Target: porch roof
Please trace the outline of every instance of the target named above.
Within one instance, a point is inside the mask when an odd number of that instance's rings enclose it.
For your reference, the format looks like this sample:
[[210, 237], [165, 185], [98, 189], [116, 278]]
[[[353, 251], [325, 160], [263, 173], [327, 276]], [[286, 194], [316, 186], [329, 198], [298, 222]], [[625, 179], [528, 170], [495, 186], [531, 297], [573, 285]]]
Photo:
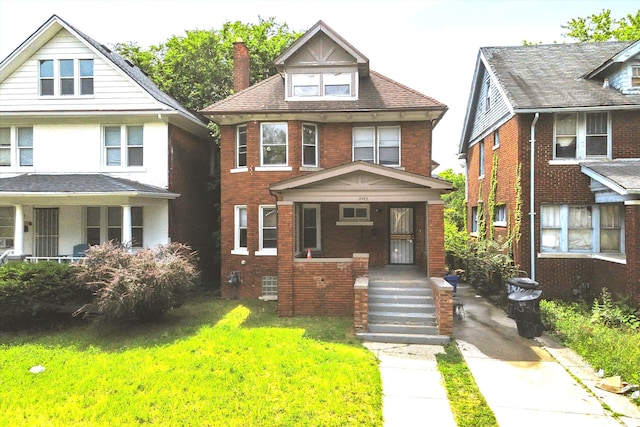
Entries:
[[640, 159], [617, 159], [610, 161], [584, 163], [580, 165], [583, 173], [613, 191], [621, 195], [633, 195], [640, 196], [640, 175], [637, 174], [640, 169]]
[[157, 187], [125, 179], [102, 174], [23, 174], [0, 179], [0, 197], [13, 196], [47, 196], [47, 197], [80, 195], [84, 196], [99, 195], [138, 197], [165, 199], [175, 199], [180, 195], [158, 187]]
[[297, 202], [385, 202], [440, 201], [440, 195], [452, 190], [452, 184], [439, 178], [420, 175], [393, 168], [360, 161], [345, 164], [310, 174], [275, 183], [270, 186], [271, 191], [282, 194], [283, 200]]

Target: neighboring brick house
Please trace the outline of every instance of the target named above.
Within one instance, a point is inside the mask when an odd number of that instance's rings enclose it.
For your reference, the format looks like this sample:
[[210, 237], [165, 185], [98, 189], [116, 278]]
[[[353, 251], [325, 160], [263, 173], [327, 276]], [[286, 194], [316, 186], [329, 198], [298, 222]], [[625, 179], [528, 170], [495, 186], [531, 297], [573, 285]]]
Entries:
[[54, 15], [0, 63], [0, 253], [22, 259], [65, 259], [74, 255], [86, 244], [98, 244], [112, 239], [131, 244], [134, 249], [177, 241], [190, 245], [200, 253], [202, 273], [212, 275], [214, 222], [212, 221], [214, 200], [206, 185], [214, 172], [211, 159], [214, 145], [205, 119], [188, 111], [176, 101], [164, 93], [137, 67]]
[[[470, 232], [477, 233], [478, 217], [495, 230], [494, 237], [517, 234], [517, 219], [521, 220], [521, 239], [514, 241], [513, 252], [516, 262], [542, 285], [546, 297], [567, 299], [598, 297], [601, 287], [607, 287], [611, 292], [640, 301], [640, 135], [640, 41], [481, 48], [477, 60], [459, 151], [462, 158], [466, 159], [468, 221]], [[495, 200], [490, 195], [491, 189], [495, 191]]]
[[[248, 53], [245, 44], [237, 41], [234, 77], [237, 93], [204, 109], [202, 113], [220, 126], [221, 210], [223, 297], [278, 299], [279, 315], [314, 314], [352, 314], [354, 310], [354, 277], [365, 274], [369, 264], [374, 267], [396, 264], [418, 265], [428, 275], [441, 276], [444, 272], [443, 207], [440, 195], [451, 189], [450, 183], [431, 176], [432, 130], [448, 108], [444, 105], [369, 69], [369, 60], [320, 20], [274, 61], [280, 73], [248, 88]], [[232, 272], [237, 272], [240, 283], [232, 286], [227, 281]]]

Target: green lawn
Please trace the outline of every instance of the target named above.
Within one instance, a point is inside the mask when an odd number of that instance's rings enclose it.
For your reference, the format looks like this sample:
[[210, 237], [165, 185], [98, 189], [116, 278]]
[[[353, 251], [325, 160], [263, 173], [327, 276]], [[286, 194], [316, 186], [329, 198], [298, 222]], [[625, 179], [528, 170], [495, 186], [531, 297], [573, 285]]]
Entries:
[[[382, 426], [381, 384], [376, 357], [359, 344], [351, 329], [352, 318], [305, 318], [279, 319], [275, 313], [275, 304], [256, 301], [222, 301], [209, 299], [190, 303], [170, 313], [165, 321], [157, 324], [104, 330], [80, 326], [54, 331], [24, 334], [0, 334], [0, 426], [66, 426], [76, 424], [89, 426], [154, 424], [165, 426], [330, 426], [336, 425]], [[41, 374], [31, 374], [28, 369], [40, 364], [47, 369]]]

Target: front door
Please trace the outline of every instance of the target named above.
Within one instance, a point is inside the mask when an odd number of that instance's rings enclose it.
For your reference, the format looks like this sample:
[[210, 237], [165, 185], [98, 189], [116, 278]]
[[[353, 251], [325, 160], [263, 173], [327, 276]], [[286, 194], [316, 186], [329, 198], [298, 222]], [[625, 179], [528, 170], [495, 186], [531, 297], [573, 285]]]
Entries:
[[390, 264], [414, 264], [414, 212], [413, 208], [395, 208], [390, 208], [390, 224], [389, 231], [390, 253]]
[[35, 208], [35, 251], [34, 255], [37, 257], [50, 257], [59, 256], [58, 249], [59, 225], [58, 219], [59, 209], [57, 208]]

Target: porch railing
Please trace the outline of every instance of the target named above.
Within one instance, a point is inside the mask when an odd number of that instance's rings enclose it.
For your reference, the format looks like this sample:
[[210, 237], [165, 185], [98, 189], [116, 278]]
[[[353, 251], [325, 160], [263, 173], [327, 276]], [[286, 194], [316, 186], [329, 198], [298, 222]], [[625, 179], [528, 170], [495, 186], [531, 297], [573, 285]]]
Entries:
[[47, 261], [51, 261], [59, 263], [81, 263], [85, 257], [63, 256], [41, 257], [30, 256], [24, 258], [24, 262], [35, 263]]
[[14, 251], [13, 249], [8, 249], [10, 250], [7, 250], [3, 253], [0, 256], [0, 265], [5, 264], [7, 261], [9, 256], [13, 255]]

